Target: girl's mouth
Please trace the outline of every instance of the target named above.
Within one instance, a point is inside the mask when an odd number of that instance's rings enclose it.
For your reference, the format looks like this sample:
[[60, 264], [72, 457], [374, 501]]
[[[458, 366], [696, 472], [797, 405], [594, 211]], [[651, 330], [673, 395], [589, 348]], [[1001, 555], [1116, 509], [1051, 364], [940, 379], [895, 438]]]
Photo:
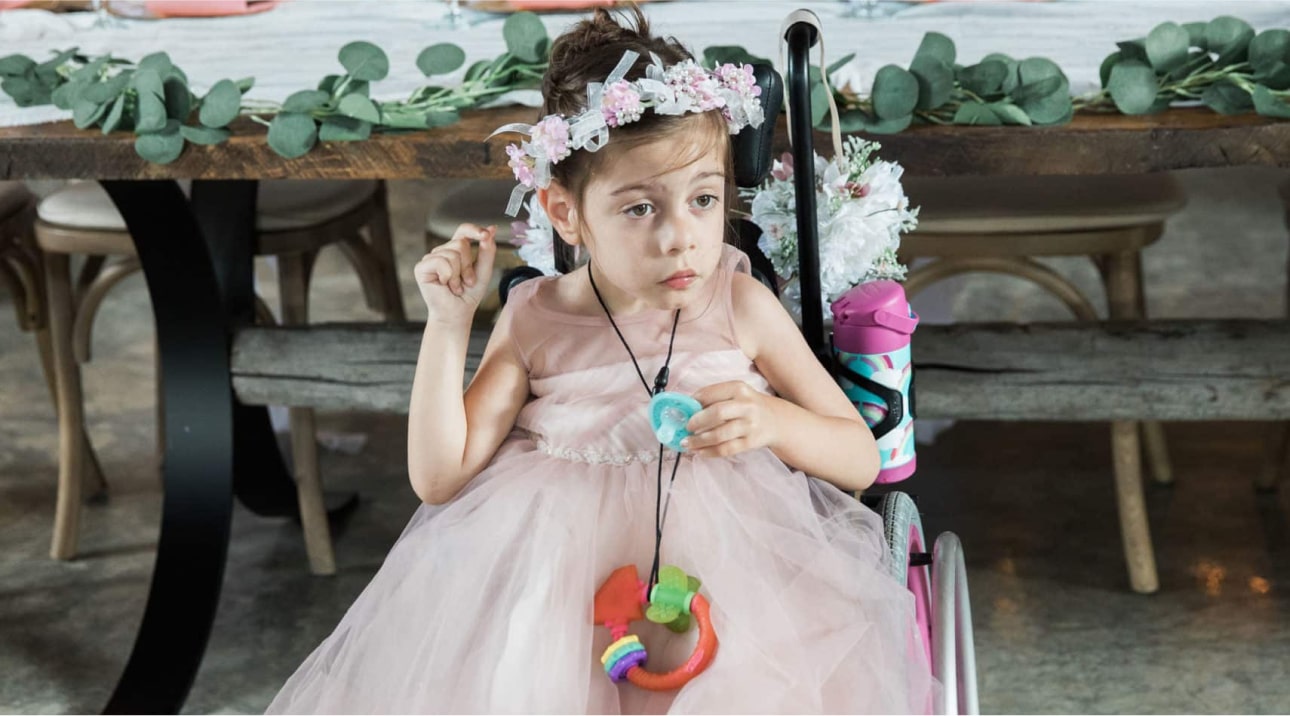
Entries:
[[678, 271], [660, 283], [662, 283], [670, 288], [678, 290], [686, 288], [692, 284], [698, 277], [696, 273], [692, 270]]

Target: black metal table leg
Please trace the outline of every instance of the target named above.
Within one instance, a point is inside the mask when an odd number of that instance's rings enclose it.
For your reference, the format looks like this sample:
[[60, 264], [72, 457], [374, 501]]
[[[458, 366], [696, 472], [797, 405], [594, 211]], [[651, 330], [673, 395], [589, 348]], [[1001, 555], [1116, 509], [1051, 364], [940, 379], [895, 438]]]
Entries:
[[139, 254], [153, 305], [163, 382], [165, 432], [163, 513], [155, 567], [144, 616], [131, 656], [105, 711], [112, 713], [176, 713], [182, 705], [200, 664], [217, 608], [228, 545], [235, 479], [249, 506], [263, 514], [291, 514], [295, 509], [294, 488], [284, 471], [264, 412], [236, 405], [231, 388], [229, 357], [231, 327], [249, 314], [256, 182], [229, 182], [195, 186], [192, 205], [174, 182], [110, 182], [103, 184], [124, 217]]

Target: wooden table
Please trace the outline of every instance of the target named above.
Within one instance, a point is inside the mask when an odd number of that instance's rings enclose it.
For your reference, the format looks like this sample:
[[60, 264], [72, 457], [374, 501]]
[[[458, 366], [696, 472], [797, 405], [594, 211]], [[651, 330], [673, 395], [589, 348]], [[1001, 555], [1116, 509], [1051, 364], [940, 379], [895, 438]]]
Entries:
[[[466, 114], [459, 124], [438, 130], [321, 146], [301, 159], [284, 160], [267, 148], [261, 127], [247, 122], [236, 125], [233, 139], [219, 147], [189, 146], [180, 160], [162, 167], [137, 158], [131, 135], [76, 130], [68, 123], [0, 128], [0, 179], [100, 179], [124, 216], [139, 253], [154, 307], [164, 383], [166, 444], [163, 517], [153, 581], [139, 635], [127, 667], [108, 706], [108, 711], [173, 712], [181, 706], [201, 659], [217, 606], [227, 550], [233, 494], [260, 514], [290, 514], [295, 508], [295, 492], [279, 460], [264, 410], [249, 403], [352, 405], [367, 399], [369, 407], [404, 410], [416, 348], [407, 327], [252, 329], [252, 248], [257, 180], [510, 176], [501, 140], [485, 146], [481, 140], [498, 125], [535, 118], [532, 108], [504, 108]], [[1072, 419], [1290, 418], [1290, 371], [1281, 357], [1290, 340], [1284, 321], [1231, 324], [1168, 322], [1168, 326], [924, 327], [918, 336], [922, 414], [964, 417], [955, 405], [998, 419], [1037, 419], [989, 399], [990, 379], [1005, 384], [1017, 372], [981, 370], [983, 345], [1016, 352], [1061, 333], [1078, 359], [1111, 371], [1116, 389], [1143, 393], [1124, 415], [1102, 415], [1095, 401]], [[1146, 118], [1082, 115], [1066, 126], [1051, 128], [920, 127], [882, 140], [884, 157], [899, 161], [913, 174], [1139, 174], [1186, 168], [1261, 164], [1290, 167], [1290, 122], [1272, 122], [1253, 116], [1224, 117], [1201, 109], [1181, 109]], [[1233, 369], [1226, 391], [1244, 398], [1225, 401], [1208, 390], [1207, 410], [1195, 410], [1194, 395], [1165, 400], [1139, 388], [1143, 376], [1150, 374], [1154, 352], [1166, 341], [1173, 360], [1183, 360], [1223, 342], [1240, 341], [1251, 365]], [[321, 386], [343, 385], [348, 366], [325, 348], [357, 330], [376, 333], [359, 344], [407, 354], [404, 366], [382, 354], [394, 377], [392, 391], [309, 392], [300, 370], [312, 370]], [[309, 364], [275, 382], [273, 371], [283, 350]], [[1125, 336], [1137, 336], [1134, 351], [1106, 356], [1106, 344], [1124, 345]], [[195, 179], [191, 200], [178, 189], [175, 179]], [[247, 368], [234, 394], [234, 360]], [[960, 397], [963, 384], [978, 392], [967, 402]], [[1189, 340], [1197, 350], [1179, 351]]]

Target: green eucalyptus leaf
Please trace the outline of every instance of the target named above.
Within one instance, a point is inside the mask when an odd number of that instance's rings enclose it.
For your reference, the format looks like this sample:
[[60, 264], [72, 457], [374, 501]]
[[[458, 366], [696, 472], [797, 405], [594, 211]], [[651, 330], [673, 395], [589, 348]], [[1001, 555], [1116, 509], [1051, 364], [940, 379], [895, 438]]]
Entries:
[[1189, 76], [1194, 73], [1203, 66], [1211, 62], [1211, 59], [1207, 51], [1197, 49], [1191, 51], [1186, 61], [1165, 75], [1165, 81], [1170, 82], [1179, 81]]
[[524, 62], [535, 63], [544, 60], [549, 48], [549, 39], [543, 23], [534, 13], [525, 11], [515, 13], [507, 17], [503, 27], [503, 36], [509, 53]]
[[16, 104], [21, 107], [32, 106], [36, 92], [37, 83], [25, 77], [9, 77], [0, 82], [0, 89], [11, 96]]
[[79, 97], [81, 92], [89, 86], [87, 82], [69, 81], [53, 91], [51, 95], [51, 100], [54, 105], [60, 109], [67, 110], [71, 110]]
[[1030, 116], [1022, 109], [1016, 105], [1010, 102], [996, 102], [985, 105], [1005, 124], [1030, 126], [1032, 123]]
[[1100, 67], [1099, 72], [1101, 86], [1104, 90], [1108, 84], [1111, 71], [1116, 64], [1123, 59], [1123, 54], [1119, 50], [1107, 56], [1103, 61]]
[[155, 132], [163, 130], [167, 121], [167, 110], [163, 100], [151, 94], [138, 94], [137, 101], [135, 131], [139, 133]]
[[196, 126], [182, 125], [179, 132], [185, 140], [200, 145], [217, 145], [224, 142], [231, 136], [231, 132], [224, 128], [214, 128], [203, 126]]
[[1290, 60], [1290, 31], [1283, 29], [1270, 29], [1256, 35], [1251, 41], [1248, 48], [1248, 58], [1251, 65], [1256, 72], [1272, 69], [1279, 64], [1283, 64]]
[[895, 134], [904, 130], [910, 126], [913, 118], [911, 114], [906, 116], [887, 119], [879, 119], [870, 123], [866, 126], [865, 131], [872, 134]]
[[355, 141], [368, 139], [371, 133], [372, 123], [343, 116], [328, 116], [322, 121], [318, 137], [320, 141]]
[[1136, 60], [1149, 65], [1149, 58], [1146, 50], [1145, 39], [1116, 42], [1122, 57], [1127, 60]]
[[178, 158], [184, 149], [184, 138], [180, 131], [180, 123], [176, 120], [172, 119], [167, 121], [161, 130], [153, 132], [141, 133], [136, 139], [135, 148], [138, 155], [148, 161], [159, 164], [168, 164]]
[[450, 43], [439, 43], [428, 47], [421, 51], [416, 59], [416, 64], [419, 70], [426, 76], [440, 75], [450, 73], [458, 69], [464, 64], [466, 57], [465, 52], [457, 45]]
[[271, 148], [281, 156], [291, 159], [303, 156], [314, 146], [317, 140], [317, 124], [311, 116], [299, 113], [285, 112], [276, 115], [270, 124], [267, 140]]
[[1243, 20], [1229, 16], [1221, 16], [1209, 22], [1206, 28], [1206, 41], [1208, 49], [1219, 54], [1216, 64], [1224, 66], [1244, 61], [1247, 57], [1249, 45], [1255, 35], [1251, 26]]
[[1000, 53], [992, 53], [983, 58], [982, 63], [990, 60], [1002, 62], [1007, 67], [1007, 74], [1000, 86], [1000, 93], [1009, 94], [1020, 85], [1018, 70], [1019, 63], [1008, 55]]
[[244, 94], [250, 90], [254, 85], [255, 81], [254, 77], [245, 77], [234, 82], [240, 93]]
[[1047, 97], [1061, 90], [1066, 80], [1060, 76], [1049, 76], [1021, 86], [1011, 93], [1010, 97], [1015, 103], [1019, 104]]
[[918, 81], [919, 87], [918, 109], [928, 110], [937, 108], [945, 104], [951, 97], [954, 87], [954, 73], [952, 67], [941, 61], [930, 57], [925, 56], [917, 59], [911, 64], [910, 71]]
[[461, 116], [456, 112], [452, 111], [431, 111], [426, 114], [422, 125], [427, 128], [433, 128], [451, 125], [459, 121]]
[[1063, 77], [1057, 90], [1046, 95], [1020, 102], [1016, 104], [1027, 115], [1034, 124], [1041, 125], [1061, 124], [1069, 121], [1073, 111], [1073, 106], [1069, 92], [1069, 85], [1067, 80]]
[[331, 99], [330, 93], [322, 90], [302, 90], [294, 93], [287, 98], [283, 104], [282, 111], [308, 113], [322, 106]]
[[102, 129], [102, 134], [106, 135], [120, 127], [123, 119], [126, 100], [126, 94], [120, 93], [115, 99], [103, 122]]
[[954, 124], [967, 125], [999, 125], [1003, 122], [999, 116], [984, 104], [976, 102], [964, 102], [958, 109], [953, 118]]
[[1261, 85], [1256, 85], [1250, 95], [1256, 112], [1263, 116], [1284, 119], [1290, 119], [1290, 105], [1286, 98], [1275, 95], [1268, 87]]
[[332, 74], [326, 76], [318, 83], [317, 90], [326, 92], [330, 95], [333, 94], [336, 87], [340, 79], [340, 75]]
[[826, 71], [826, 75], [831, 76], [854, 59], [856, 53], [850, 53], [827, 66]]
[[130, 80], [130, 76], [123, 73], [103, 82], [94, 84], [86, 88], [81, 95], [82, 98], [97, 103], [109, 103], [124, 91]]
[[377, 107], [370, 99], [358, 94], [347, 94], [339, 103], [338, 110], [341, 114], [352, 118], [375, 123], [380, 123], [380, 113]]
[[[77, 49], [71, 49], [57, 53], [53, 59], [39, 64], [34, 68], [34, 72], [37, 78], [43, 82], [52, 85], [57, 83], [59, 79], [58, 68], [68, 61], [76, 56]], [[108, 58], [103, 58], [105, 64]]]
[[385, 52], [377, 46], [369, 42], [363, 41], [353, 41], [342, 47], [339, 53], [339, 60], [350, 76], [358, 80], [377, 81], [384, 79], [389, 73], [389, 62]]
[[1122, 113], [1132, 115], [1148, 113], [1155, 101], [1160, 88], [1154, 70], [1148, 65], [1134, 59], [1117, 63], [1112, 70], [1107, 87], [1116, 106]]
[[956, 49], [953, 40], [946, 35], [936, 32], [926, 32], [914, 56], [914, 61], [924, 58], [936, 59], [952, 68], [956, 62]]
[[751, 54], [744, 47], [737, 45], [720, 45], [706, 47], [703, 52], [702, 64], [710, 69], [726, 64], [732, 64], [739, 66], [746, 64], [772, 64], [769, 60]]
[[1271, 89], [1278, 90], [1290, 89], [1290, 65], [1281, 62], [1270, 67], [1255, 73], [1252, 78], [1256, 83], [1266, 86]]
[[1247, 111], [1253, 107], [1251, 95], [1237, 85], [1224, 81], [1219, 81], [1206, 88], [1201, 98], [1205, 105], [1222, 114], [1228, 115], [1239, 114]]
[[165, 91], [161, 75], [154, 69], [139, 69], [134, 75], [131, 80], [131, 84], [138, 93], [147, 93], [152, 94], [158, 97], [165, 97]]
[[83, 98], [78, 100], [73, 109], [73, 117], [74, 125], [79, 129], [84, 129], [92, 125], [105, 115], [108, 109], [107, 104], [96, 103]]
[[875, 77], [872, 93], [873, 112], [881, 119], [895, 119], [912, 113], [919, 101], [919, 83], [913, 74], [893, 63], [880, 68]]
[[811, 109], [812, 114], [811, 122], [813, 127], [819, 127], [829, 113], [828, 98], [828, 90], [823, 83], [818, 82], [812, 83], [810, 95]]
[[172, 60], [166, 52], [157, 52], [144, 56], [137, 64], [137, 69], [141, 72], [145, 70], [155, 72], [160, 78], [166, 75], [174, 66]]
[[979, 96], [986, 96], [1000, 93], [1003, 84], [1009, 73], [1009, 68], [1005, 63], [999, 60], [985, 60], [975, 65], [965, 68], [960, 74], [960, 83], [964, 88]]
[[69, 79], [73, 81], [94, 82], [99, 81], [101, 72], [108, 65], [109, 57], [99, 57], [87, 63], [70, 74]]
[[167, 115], [178, 120], [182, 123], [186, 121], [191, 113], [195, 97], [184, 82], [173, 76], [164, 80], [163, 86], [164, 100]]
[[861, 132], [865, 130], [867, 126], [877, 121], [866, 112], [860, 109], [850, 109], [840, 112], [839, 121], [840, 132], [849, 133]]
[[1206, 35], [1207, 23], [1203, 22], [1189, 22], [1182, 25], [1183, 29], [1187, 31], [1189, 36], [1189, 46], [1207, 50]]
[[1179, 25], [1170, 21], [1159, 24], [1148, 34], [1145, 45], [1149, 63], [1158, 73], [1168, 73], [1186, 62], [1190, 43], [1189, 33]]
[[492, 63], [487, 60], [481, 60], [472, 64], [464, 75], [463, 82], [470, 82], [478, 79], [488, 71]]
[[0, 58], [0, 75], [5, 76], [24, 76], [29, 70], [33, 70], [36, 66], [35, 61], [23, 55], [17, 54], [13, 54]]
[[344, 89], [344, 95], [357, 94], [366, 97], [370, 97], [370, 82], [358, 80], [352, 80]]
[[1041, 57], [1033, 57], [1020, 62], [1018, 67], [1019, 81], [1022, 86], [1032, 84], [1053, 77], [1065, 77], [1058, 65], [1049, 59]]
[[242, 94], [232, 81], [225, 79], [217, 82], [202, 100], [199, 112], [199, 120], [204, 126], [217, 128], [226, 126], [236, 118], [240, 110]]

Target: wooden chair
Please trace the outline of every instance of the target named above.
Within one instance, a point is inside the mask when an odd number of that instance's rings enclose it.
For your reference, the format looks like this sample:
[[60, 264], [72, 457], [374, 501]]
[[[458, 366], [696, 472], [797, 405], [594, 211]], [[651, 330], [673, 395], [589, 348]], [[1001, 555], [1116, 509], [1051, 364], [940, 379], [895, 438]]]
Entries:
[[[1088, 256], [1099, 270], [1111, 319], [1142, 319], [1147, 313], [1142, 276], [1141, 251], [1161, 237], [1164, 221], [1185, 206], [1185, 196], [1169, 175], [1083, 177], [986, 177], [923, 178], [906, 176], [903, 181], [911, 203], [921, 207], [918, 230], [903, 238], [899, 257], [906, 265], [918, 258], [933, 260], [910, 271], [904, 287], [911, 298], [933, 282], [964, 273], [985, 272], [1017, 276], [1035, 283], [1060, 299], [1079, 320], [1097, 320], [1097, 310], [1074, 283], [1035, 259], [1046, 256]], [[1142, 487], [1140, 446], [1144, 443], [1149, 464], [1158, 483], [1173, 481], [1163, 432], [1159, 423], [1118, 421], [1111, 425], [1112, 453], [1121, 528], [1132, 589], [1145, 593], [1156, 591], [1158, 582]]]
[[506, 216], [505, 209], [515, 182], [506, 180], [431, 180], [430, 197], [427, 208], [426, 247], [427, 252], [449, 240], [458, 226], [464, 222], [482, 226], [497, 225], [498, 251], [490, 288], [479, 308], [479, 319], [494, 320], [500, 308], [498, 287], [502, 274], [507, 270], [524, 264], [518, 253], [518, 247], [512, 241], [511, 223], [526, 218], [524, 211], [516, 218]]
[[[1256, 488], [1261, 491], [1271, 492], [1277, 489], [1290, 473], [1290, 425], [1278, 424], [1269, 429], [1269, 443], [1264, 462], [1256, 483]], [[1285, 220], [1287, 228], [1290, 229], [1290, 180], [1279, 186], [1279, 192], [1286, 214]], [[1287, 282], [1285, 312], [1290, 319], [1290, 260], [1288, 260], [1286, 272]]]
[[[91, 360], [91, 331], [97, 310], [110, 289], [140, 267], [130, 237], [118, 211], [99, 183], [73, 183], [40, 201], [33, 232], [44, 269], [46, 308], [59, 416], [60, 444], [58, 503], [51, 554], [56, 559], [71, 559], [76, 553], [83, 473], [93, 454], [87, 441], [73, 438], [84, 433], [83, 399], [79, 366]], [[258, 256], [276, 256], [283, 324], [308, 323], [308, 289], [313, 263], [320, 249], [333, 244], [343, 252], [359, 275], [368, 305], [392, 322], [405, 320], [395, 267], [384, 183], [372, 181], [278, 181], [261, 183], [257, 201]], [[314, 412], [306, 407], [289, 409], [293, 461], [310, 568], [316, 574], [334, 574], [335, 564], [318, 472]], [[86, 256], [74, 285], [71, 276], [71, 255]], [[258, 300], [257, 320], [272, 323], [272, 313]], [[163, 424], [158, 420], [159, 447], [164, 444]]]

